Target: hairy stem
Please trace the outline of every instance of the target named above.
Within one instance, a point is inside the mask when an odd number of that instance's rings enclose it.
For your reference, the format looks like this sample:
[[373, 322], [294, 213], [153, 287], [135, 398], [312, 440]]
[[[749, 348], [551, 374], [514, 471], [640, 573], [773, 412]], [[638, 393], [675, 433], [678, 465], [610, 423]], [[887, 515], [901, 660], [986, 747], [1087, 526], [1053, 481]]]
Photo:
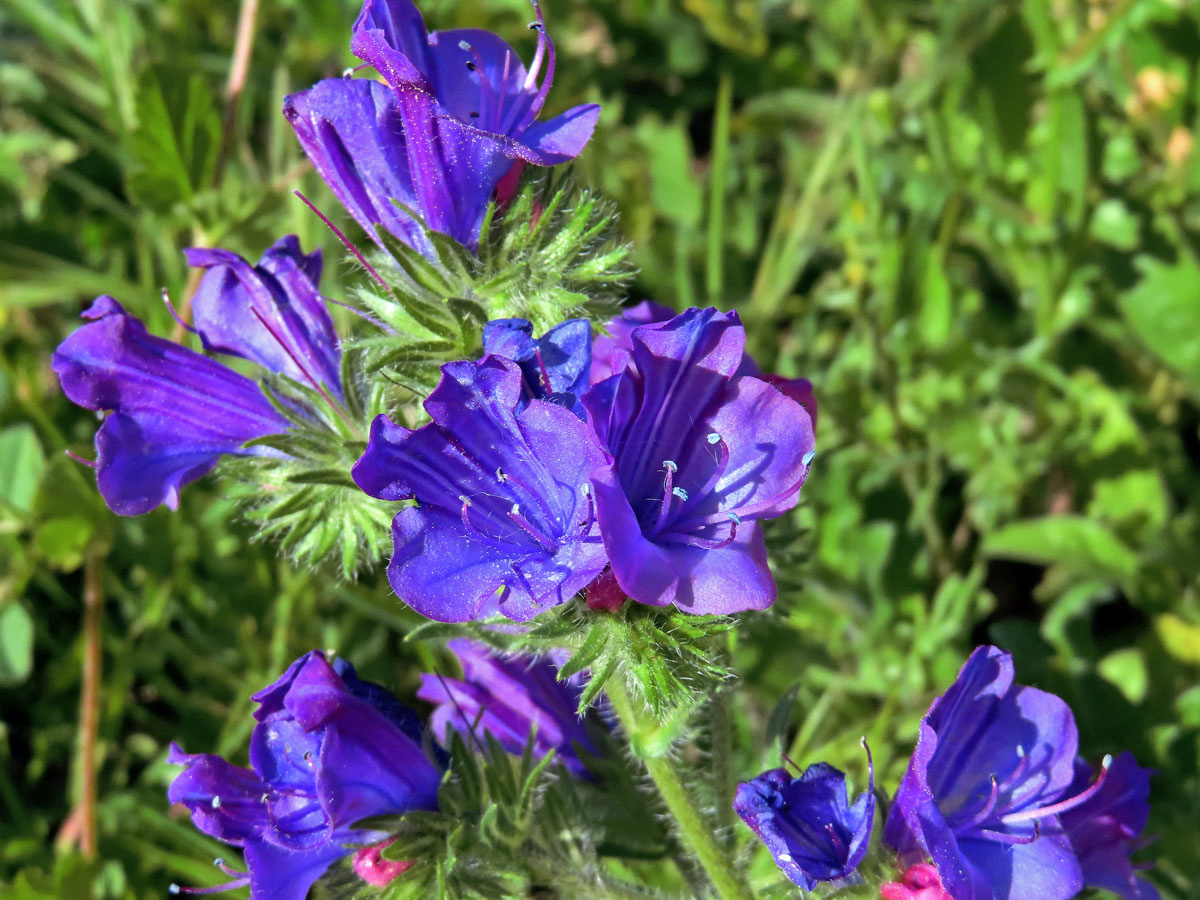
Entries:
[[[675, 765], [665, 756], [643, 756], [642, 760], [675, 823], [679, 838], [703, 868], [720, 900], [753, 900], [753, 894], [732, 860], [723, 852], [716, 839], [717, 824], [707, 819], [697, 806]], [[635, 752], [642, 743], [637, 736], [647, 729], [656, 727], [638, 710], [621, 677], [610, 678], [606, 686], [606, 692]]]

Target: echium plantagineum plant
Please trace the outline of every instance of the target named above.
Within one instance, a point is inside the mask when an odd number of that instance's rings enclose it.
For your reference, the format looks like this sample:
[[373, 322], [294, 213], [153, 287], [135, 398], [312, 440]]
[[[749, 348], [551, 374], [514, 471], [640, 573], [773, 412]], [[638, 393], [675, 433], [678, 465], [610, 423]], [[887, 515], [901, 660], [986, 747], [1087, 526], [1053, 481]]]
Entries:
[[240, 866], [219, 860], [215, 885], [171, 884], [183, 895], [247, 888], [254, 900], [328, 898], [634, 898], [827, 896], [922, 900], [1066, 900], [1094, 887], [1134, 900], [1158, 897], [1132, 856], [1143, 847], [1151, 773], [1118, 747], [1100, 761], [1082, 758], [1072, 710], [1057, 696], [1015, 683], [1012, 657], [996, 647], [979, 647], [918, 724], [910, 761], [875, 768], [870, 749], [840, 761], [773, 758], [767, 741], [731, 748], [732, 635], [778, 600], [772, 521], [793, 515], [815, 463], [817, 411], [813, 382], [766, 373], [747, 352], [747, 332], [736, 310], [616, 304], [630, 273], [607, 206], [560, 168], [583, 151], [600, 116], [594, 103], [545, 116], [557, 57], [542, 9], [534, 4], [535, 49], [528, 65], [501, 36], [476, 28], [432, 32], [409, 0], [366, 0], [348, 40], [362, 67], [287, 96], [282, 109], [328, 190], [377, 248], [364, 249], [319, 211], [359, 266], [346, 299], [321, 295], [322, 257], [284, 236], [254, 264], [227, 249], [189, 248], [185, 258], [203, 277], [176, 317], [182, 342], [154, 335], [111, 296], [97, 298], [52, 363], [70, 400], [102, 414], [92, 465], [103, 500], [121, 516], [179, 507], [182, 489], [215, 469], [258, 534], [314, 574], [350, 579], [383, 563], [394, 597], [430, 620], [405, 638], [434, 643], [411, 710], [333, 651], [309, 651], [258, 694], [248, 749], [230, 759], [172, 745], [167, 761], [181, 767], [167, 791], [203, 833], [243, 854]]

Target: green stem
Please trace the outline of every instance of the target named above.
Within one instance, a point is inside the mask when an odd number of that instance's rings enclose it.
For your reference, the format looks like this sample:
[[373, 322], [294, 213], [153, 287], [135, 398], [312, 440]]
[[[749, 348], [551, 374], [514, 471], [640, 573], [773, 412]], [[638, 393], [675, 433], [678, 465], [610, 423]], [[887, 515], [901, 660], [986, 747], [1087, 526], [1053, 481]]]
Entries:
[[706, 288], [710, 302], [719, 302], [723, 293], [724, 209], [729, 160], [731, 107], [732, 103], [732, 78], [726, 69], [721, 73], [717, 94], [710, 163], [710, 186], [706, 262]]
[[721, 841], [727, 852], [731, 851], [735, 825], [733, 804], [734, 796], [734, 777], [732, 767], [733, 737], [733, 726], [728, 693], [718, 691], [712, 698], [710, 708], [711, 754], [712, 776], [717, 798], [716, 815]]
[[[642, 760], [677, 827], [679, 838], [695, 857], [708, 876], [720, 900], [753, 900], [754, 895], [732, 861], [722, 850], [716, 840], [716, 825], [704, 816], [689, 793], [680, 774], [669, 759], [663, 756], [643, 756]], [[639, 714], [623, 680], [617, 675], [607, 682], [606, 692], [635, 752], [641, 744], [639, 737], [645, 730], [657, 727]]]
[[660, 892], [627, 882], [609, 875], [597, 872], [590, 878], [570, 866], [558, 864], [534, 854], [528, 854], [525, 861], [529, 871], [537, 880], [555, 888], [561, 897], [568, 897], [574, 900], [659, 900], [663, 896]]

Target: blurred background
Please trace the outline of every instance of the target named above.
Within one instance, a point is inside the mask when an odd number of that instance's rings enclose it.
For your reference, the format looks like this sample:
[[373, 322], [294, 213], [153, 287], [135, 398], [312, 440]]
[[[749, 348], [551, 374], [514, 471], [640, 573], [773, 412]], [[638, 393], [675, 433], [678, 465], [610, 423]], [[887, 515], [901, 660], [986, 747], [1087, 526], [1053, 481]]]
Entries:
[[[771, 613], [746, 619], [737, 643], [743, 778], [778, 762], [776, 737], [802, 765], [824, 758], [861, 775], [860, 734], [870, 738], [881, 787], [894, 788], [914, 744], [917, 720], [977, 642], [995, 642], [1016, 654], [1019, 680], [1059, 693], [1075, 708], [1087, 758], [1127, 749], [1154, 769], [1152, 875], [1168, 899], [1200, 897], [1200, 179], [1200, 8], [1177, 0], [554, 0], [545, 12], [560, 53], [550, 111], [599, 100], [605, 112], [575, 174], [616, 200], [640, 270], [631, 298], [738, 309], [763, 368], [812, 378], [820, 401], [819, 454], [799, 512], [772, 525], [782, 598]], [[95, 419], [61, 397], [48, 357], [94, 295], [111, 293], [162, 335], [172, 329], [159, 292], [187, 293], [182, 247], [221, 245], [255, 258], [285, 231], [327, 250], [325, 293], [338, 298], [350, 270], [325, 229], [290, 192], [300, 188], [330, 213], [338, 205], [309, 168], [279, 110], [283, 96], [347, 67], [354, 0], [260, 0], [241, 96], [228, 100], [240, 5], [234, 0], [3, 0], [0, 18], [0, 892], [6, 899], [164, 897], [168, 883], [214, 884], [216, 847], [165, 805], [167, 742], [244, 761], [252, 693], [310, 647], [337, 648], [370, 677], [409, 697], [433, 650], [401, 644], [415, 620], [376, 576], [345, 585], [330, 574], [296, 572], [250, 536], [213, 478], [186, 489], [180, 510], [121, 520], [103, 508], [91, 474], [63, 451], [91, 457]], [[425, 0], [429, 27], [488, 26], [531, 56], [530, 7], [520, 0]]]

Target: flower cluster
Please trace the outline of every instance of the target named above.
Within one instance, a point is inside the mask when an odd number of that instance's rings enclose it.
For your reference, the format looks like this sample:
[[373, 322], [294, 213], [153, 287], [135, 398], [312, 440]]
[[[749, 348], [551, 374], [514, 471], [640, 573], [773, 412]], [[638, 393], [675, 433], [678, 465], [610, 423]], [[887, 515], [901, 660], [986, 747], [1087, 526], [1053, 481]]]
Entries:
[[709, 308], [637, 325], [619, 321], [604, 351], [609, 366], [596, 370], [586, 323], [568, 322], [535, 341], [526, 322], [494, 322], [485, 333], [488, 356], [444, 366], [442, 381], [424, 403], [432, 422], [413, 431], [381, 416], [373, 424], [368, 448], [353, 470], [354, 481], [367, 493], [385, 500], [414, 500], [394, 520], [395, 551], [388, 575], [398, 596], [427, 617], [454, 623], [499, 614], [524, 622], [610, 574], [623, 594], [640, 603], [700, 613], [727, 613], [770, 606], [776, 595], [759, 520], [780, 515], [795, 505], [814, 455], [813, 420], [803, 404], [766, 379], [746, 373], [745, 332], [737, 315]]
[[[168, 800], [186, 807], [199, 831], [242, 849], [248, 871], [240, 872], [217, 862], [234, 879], [223, 888], [250, 886], [252, 900], [303, 900], [316, 880], [341, 859], [353, 855], [352, 870], [366, 883], [380, 887], [408, 870], [414, 861], [385, 859], [380, 853], [393, 840], [387, 833], [357, 825], [365, 819], [438, 809], [438, 790], [443, 778], [443, 755], [425, 750], [420, 719], [381, 686], [358, 678], [353, 666], [343, 658], [329, 662], [323, 653], [313, 650], [294, 662], [278, 680], [252, 697], [258, 705], [249, 750], [250, 768], [238, 767], [213, 754], [188, 754], [173, 744], [167, 761], [184, 767], [168, 789]], [[444, 737], [447, 728], [478, 728], [495, 736], [503, 748], [519, 754], [531, 739], [537, 759], [553, 751], [573, 774], [584, 776], [587, 770], [574, 748], [595, 749], [574, 712], [579, 688], [555, 682], [553, 668], [542, 661], [494, 658], [479, 646], [454, 644], [464, 668], [463, 681], [428, 677], [419, 695], [438, 704], [431, 721], [435, 732]], [[174, 894], [205, 893], [209, 890], [171, 886]]]
[[[1157, 900], [1157, 891], [1137, 874], [1130, 858], [1148, 818], [1149, 774], [1128, 752], [1104, 761], [1097, 775], [1077, 754], [1078, 737], [1072, 711], [1060, 698], [1035, 688], [1015, 684], [1011, 655], [986, 645], [973, 653], [948, 691], [933, 702], [921, 723], [918, 742], [887, 816], [884, 837], [904, 873], [900, 881], [882, 885], [880, 894], [887, 900], [1068, 900], [1086, 887], [1101, 887], [1129, 900]], [[794, 780], [782, 769], [772, 770], [741, 786], [735, 808], [767, 845], [782, 870], [796, 884], [810, 890], [816, 882], [846, 878], [861, 862], [872, 824], [871, 788], [852, 806], [847, 805], [842, 774], [819, 763]]]

